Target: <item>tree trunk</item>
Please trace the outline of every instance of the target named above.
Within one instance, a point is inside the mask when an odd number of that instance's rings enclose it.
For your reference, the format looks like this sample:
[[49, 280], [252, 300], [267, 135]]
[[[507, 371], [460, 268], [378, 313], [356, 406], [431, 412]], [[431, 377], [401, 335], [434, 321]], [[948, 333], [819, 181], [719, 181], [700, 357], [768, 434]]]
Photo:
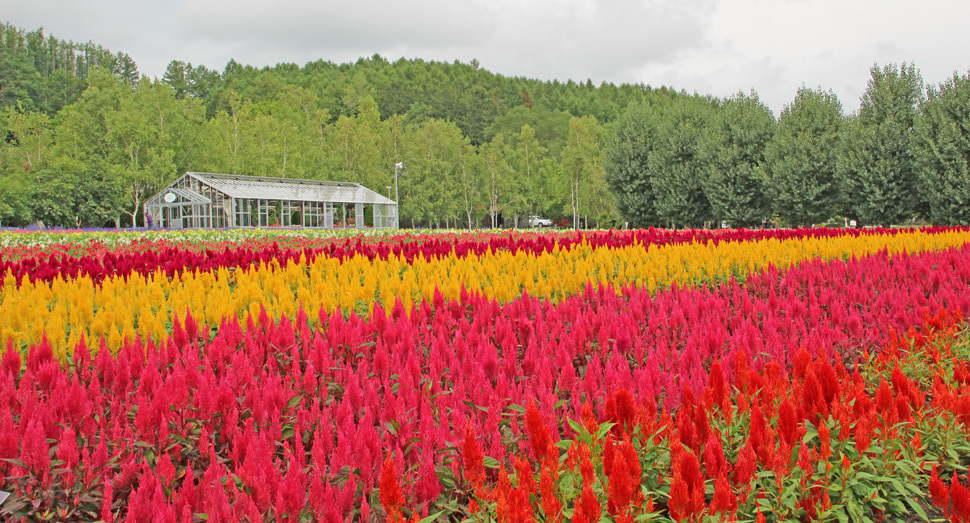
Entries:
[[132, 227], [133, 229], [137, 227], [137, 221], [138, 213], [140, 205], [140, 192], [137, 187], [133, 187], [134, 195], [134, 207], [132, 212], [130, 213], [132, 218]]

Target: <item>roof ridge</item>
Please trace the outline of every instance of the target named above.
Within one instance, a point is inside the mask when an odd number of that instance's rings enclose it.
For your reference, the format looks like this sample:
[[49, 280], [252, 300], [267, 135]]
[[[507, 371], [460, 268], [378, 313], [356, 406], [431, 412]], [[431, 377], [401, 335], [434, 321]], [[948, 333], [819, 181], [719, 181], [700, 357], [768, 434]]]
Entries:
[[267, 177], [247, 175], [230, 174], [197, 172], [190, 171], [186, 173], [202, 178], [222, 179], [246, 181], [260, 181], [270, 183], [288, 183], [304, 185], [323, 185], [334, 186], [357, 187], [365, 187], [361, 184], [356, 182], [347, 182], [309, 179]]

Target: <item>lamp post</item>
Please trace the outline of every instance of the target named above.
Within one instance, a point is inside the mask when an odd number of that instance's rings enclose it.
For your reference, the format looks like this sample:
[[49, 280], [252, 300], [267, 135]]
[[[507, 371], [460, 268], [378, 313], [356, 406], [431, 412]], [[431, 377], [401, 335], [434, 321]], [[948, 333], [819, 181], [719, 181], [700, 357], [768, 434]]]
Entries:
[[403, 166], [403, 162], [399, 162], [395, 164], [395, 205], [396, 203], [395, 222], [396, 220], [395, 228], [400, 228], [400, 222], [399, 218], [400, 212], [400, 208], [398, 188], [398, 177], [399, 171]]

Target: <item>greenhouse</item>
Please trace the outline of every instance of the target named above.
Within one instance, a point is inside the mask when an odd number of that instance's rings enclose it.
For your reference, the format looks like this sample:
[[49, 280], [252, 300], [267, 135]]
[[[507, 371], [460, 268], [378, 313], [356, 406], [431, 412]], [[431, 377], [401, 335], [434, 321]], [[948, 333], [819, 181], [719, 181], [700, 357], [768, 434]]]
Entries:
[[144, 203], [146, 225], [172, 229], [195, 228], [281, 227], [292, 228], [396, 228], [398, 224], [398, 206], [396, 202], [357, 183], [355, 183], [188, 172]]

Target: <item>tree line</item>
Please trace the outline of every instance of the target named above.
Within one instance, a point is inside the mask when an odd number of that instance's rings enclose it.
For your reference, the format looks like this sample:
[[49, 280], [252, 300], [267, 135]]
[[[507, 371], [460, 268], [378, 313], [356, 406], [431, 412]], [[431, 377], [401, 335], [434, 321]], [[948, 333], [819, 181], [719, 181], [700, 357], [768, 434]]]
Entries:
[[82, 43], [60, 40], [52, 36], [45, 36], [43, 30], [26, 31], [4, 22], [0, 27], [0, 108], [21, 106], [26, 109], [53, 114], [77, 99], [86, 87], [85, 79], [91, 69], [101, 69], [135, 82], [139, 76], [136, 63], [127, 53], [114, 53], [90, 42]]
[[970, 171], [970, 74], [953, 76], [939, 85], [926, 87], [914, 64], [874, 65], [858, 111], [845, 115], [841, 102], [831, 90], [801, 88], [777, 120], [755, 94], [738, 94], [726, 100], [693, 97], [632, 106], [614, 125], [611, 143], [605, 148], [608, 179], [623, 216], [637, 225], [688, 226], [726, 222], [734, 226], [758, 226], [770, 221], [795, 226], [818, 224], [837, 218], [863, 225], [889, 225], [911, 223], [970, 224]]
[[[968, 77], [959, 76], [925, 89], [914, 65], [876, 67], [858, 113], [847, 115], [831, 91], [801, 89], [777, 120], [752, 91], [725, 100], [646, 86], [544, 81], [495, 75], [473, 62], [388, 61], [377, 55], [347, 65], [321, 61], [256, 68], [230, 61], [222, 72], [178, 61], [171, 62], [162, 78], [142, 78], [126, 55], [105, 51], [83, 68], [66, 66], [67, 50], [81, 47], [7, 27], [0, 44], [0, 63], [32, 67], [38, 74], [17, 77], [20, 88], [0, 101], [0, 209], [0, 225], [43, 224], [65, 226], [141, 225], [141, 203], [187, 170], [276, 177], [354, 181], [393, 198], [394, 164], [404, 162], [399, 179], [403, 226], [458, 227], [524, 226], [527, 216], [539, 214], [580, 226], [605, 227], [627, 222], [634, 225], [697, 226], [712, 222], [751, 227], [772, 218], [791, 225], [818, 223], [840, 215], [868, 223], [899, 223], [916, 218], [939, 223], [966, 223], [963, 208], [967, 186]], [[60, 104], [35, 96], [53, 75], [70, 78], [77, 90]], [[0, 75], [0, 84], [17, 83]]]
[[117, 76], [95, 70], [87, 77], [87, 87], [78, 100], [52, 116], [11, 106], [0, 117], [8, 138], [0, 146], [0, 224], [23, 225], [39, 221], [47, 225], [69, 226], [140, 225], [140, 206], [146, 198], [188, 170], [285, 178], [318, 179], [358, 182], [382, 194], [392, 195], [395, 162], [405, 164], [399, 176], [402, 221], [406, 225], [440, 227], [523, 226], [527, 215], [547, 214], [592, 220], [590, 225], [611, 225], [617, 216], [603, 170], [601, 146], [607, 131], [593, 116], [560, 117], [563, 136], [547, 139], [549, 113], [536, 108], [516, 130], [498, 132], [487, 142], [477, 145], [452, 121], [430, 117], [409, 121], [404, 114], [382, 119], [376, 102], [368, 94], [361, 97], [352, 115], [332, 118], [314, 94], [298, 86], [284, 85], [269, 98], [253, 101], [229, 90], [226, 107], [207, 118], [204, 105], [194, 97], [176, 98], [174, 89], [163, 81], [142, 78], [133, 85]]

